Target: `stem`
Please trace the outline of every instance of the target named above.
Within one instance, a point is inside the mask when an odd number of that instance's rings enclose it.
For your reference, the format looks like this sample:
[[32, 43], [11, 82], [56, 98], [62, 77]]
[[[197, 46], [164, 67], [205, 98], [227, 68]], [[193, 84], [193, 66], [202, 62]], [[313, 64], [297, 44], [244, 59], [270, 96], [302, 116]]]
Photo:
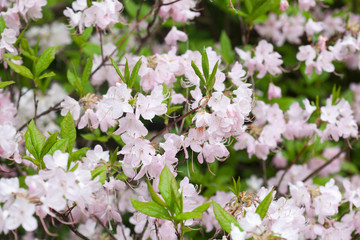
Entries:
[[346, 145], [346, 146], [342, 148], [339, 152], [340, 153], [338, 153], [327, 162], [325, 163], [321, 166], [316, 169], [305, 178], [301, 181], [304, 182], [305, 182], [311, 178], [323, 169], [330, 164], [336, 159], [345, 151], [348, 149], [349, 149], [349, 145]]
[[274, 188], [277, 189], [280, 187], [280, 186], [282, 182], [284, 177], [289, 170], [290, 170], [293, 165], [297, 163], [300, 157], [305, 150], [308, 145], [308, 144], [310, 140], [313, 136], [311, 138], [306, 141], [303, 147], [297, 155], [295, 159], [290, 165], [284, 172], [281, 177], [276, 187]]
[[159, 136], [168, 129], [173, 126], [173, 125], [189, 115], [193, 113], [198, 110], [201, 106], [198, 107], [194, 109], [182, 116], [177, 119], [169, 124], [164, 128], [160, 131], [154, 136], [150, 139], [150, 142], [152, 142], [155, 138]]
[[105, 226], [105, 225], [97, 215], [93, 215], [96, 219], [98, 223], [102, 226], [109, 235], [111, 239], [116, 240], [115, 236], [113, 234], [110, 230], [110, 229]]

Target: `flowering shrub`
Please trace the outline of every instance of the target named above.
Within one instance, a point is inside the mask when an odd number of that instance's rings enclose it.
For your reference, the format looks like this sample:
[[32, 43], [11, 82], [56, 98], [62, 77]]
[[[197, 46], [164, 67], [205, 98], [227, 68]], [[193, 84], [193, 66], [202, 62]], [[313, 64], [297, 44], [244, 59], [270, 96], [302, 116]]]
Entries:
[[0, 2], [0, 59], [1, 63], [0, 80], [0, 239], [7, 239], [231, 239], [360, 239], [360, 146], [359, 139], [360, 107], [360, 85], [357, 78], [360, 68], [360, 6], [356, 1], [276, 0], [233, 1], [157, 0], [152, 2], [139, 0], [78, 0], [74, 1], [10, 0]]

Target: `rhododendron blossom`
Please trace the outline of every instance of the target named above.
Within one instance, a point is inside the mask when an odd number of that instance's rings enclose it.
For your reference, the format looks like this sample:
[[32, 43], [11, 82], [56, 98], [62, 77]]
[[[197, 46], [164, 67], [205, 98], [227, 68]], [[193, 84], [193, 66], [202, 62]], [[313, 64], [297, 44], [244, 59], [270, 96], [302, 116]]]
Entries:
[[238, 1], [164, 0], [160, 1], [82, 0], [65, 1], [53, 0], [0, 0], [0, 179], [0, 239], [204, 239], [325, 239], [358, 240], [360, 233], [360, 168], [359, 159], [360, 87], [356, 78], [360, 69], [360, 16], [356, 4], [348, 0], [319, 2], [314, 0]]

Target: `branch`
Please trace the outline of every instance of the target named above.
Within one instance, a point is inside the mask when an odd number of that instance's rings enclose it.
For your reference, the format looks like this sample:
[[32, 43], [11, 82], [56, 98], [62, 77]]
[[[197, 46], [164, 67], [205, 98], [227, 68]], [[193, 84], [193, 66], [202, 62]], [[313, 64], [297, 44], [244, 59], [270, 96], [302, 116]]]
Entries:
[[113, 234], [109, 229], [109, 227], [108, 229], [97, 215], [93, 215], [96, 219], [98, 223], [102, 226], [109, 235], [112, 240], [116, 240], [115, 236]]
[[295, 159], [290, 165], [284, 172], [281, 177], [276, 187], [275, 186], [276, 191], [280, 186], [282, 182], [284, 177], [286, 174], [294, 164], [296, 164], [302, 154], [305, 150], [308, 145], [308, 144], [310, 140], [313, 136], [311, 138], [306, 141], [304, 146], [303, 147], [300, 151], [295, 158]]
[[301, 181], [304, 182], [308, 180], [318, 173], [319, 172], [330, 164], [342, 154], [342, 153], [350, 148], [350, 144], [348, 144], [340, 150], [339, 153], [338, 153], [327, 162], [325, 163], [321, 166], [316, 169], [305, 178]]
[[201, 106], [198, 106], [198, 107], [194, 109], [182, 116], [177, 119], [171, 123], [169, 124], [164, 128], [160, 131], [154, 136], [150, 139], [150, 142], [152, 142], [155, 138], [159, 136], [168, 129], [181, 120], [186, 117], [198, 110]]

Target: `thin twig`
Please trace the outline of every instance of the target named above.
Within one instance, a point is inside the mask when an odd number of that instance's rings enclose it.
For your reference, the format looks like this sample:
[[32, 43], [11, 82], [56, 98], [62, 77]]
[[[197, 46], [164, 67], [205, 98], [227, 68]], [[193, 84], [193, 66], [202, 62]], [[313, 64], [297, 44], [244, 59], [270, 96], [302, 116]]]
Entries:
[[[38, 115], [34, 116], [35, 117], [29, 120], [17, 129], [17, 131], [21, 131], [24, 128], [33, 120], [35, 120], [53, 111], [55, 111], [59, 110], [60, 103], [61, 104], [64, 100], [63, 98], [62, 100], [55, 104], [55, 105], [44, 111]], [[73, 91], [68, 95], [70, 96], [74, 94], [75, 92], [75, 90]]]
[[186, 117], [195, 112], [200, 108], [202, 107], [200, 106], [198, 106], [198, 107], [194, 109], [182, 116], [177, 119], [169, 124], [164, 128], [160, 131], [154, 136], [150, 139], [150, 142], [152, 142], [155, 138], [159, 136], [168, 129], [181, 120]]
[[306, 141], [303, 147], [300, 151], [295, 158], [295, 159], [290, 165], [283, 173], [278, 183], [275, 188], [276, 189], [278, 189], [280, 186], [284, 178], [284, 177], [289, 170], [290, 170], [293, 165], [297, 163], [300, 157], [303, 153], [307, 147], [309, 142], [312, 137]]
[[108, 227], [105, 226], [105, 225], [97, 215], [93, 215], [97, 221], [105, 230], [109, 235], [111, 239], [116, 240], [115, 236], [113, 234]]
[[350, 148], [350, 144], [348, 144], [342, 148], [339, 152], [328, 161], [321, 166], [316, 169], [305, 178], [301, 181], [304, 182], [305, 182], [321, 171], [323, 169], [333, 162], [335, 160], [344, 152]]

